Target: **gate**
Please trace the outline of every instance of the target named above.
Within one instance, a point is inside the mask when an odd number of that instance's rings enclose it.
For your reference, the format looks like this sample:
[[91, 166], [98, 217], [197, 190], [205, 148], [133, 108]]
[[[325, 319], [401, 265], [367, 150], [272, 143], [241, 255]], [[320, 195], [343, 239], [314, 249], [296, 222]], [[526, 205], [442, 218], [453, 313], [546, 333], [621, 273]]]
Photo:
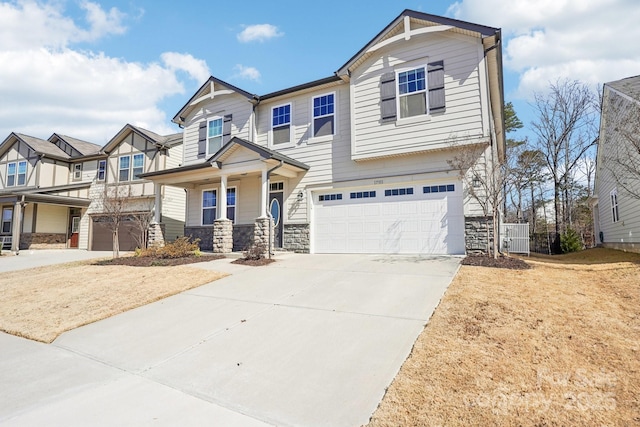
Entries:
[[520, 253], [530, 255], [529, 227], [529, 223], [504, 223], [501, 225], [500, 236], [500, 248], [501, 252], [514, 253]]

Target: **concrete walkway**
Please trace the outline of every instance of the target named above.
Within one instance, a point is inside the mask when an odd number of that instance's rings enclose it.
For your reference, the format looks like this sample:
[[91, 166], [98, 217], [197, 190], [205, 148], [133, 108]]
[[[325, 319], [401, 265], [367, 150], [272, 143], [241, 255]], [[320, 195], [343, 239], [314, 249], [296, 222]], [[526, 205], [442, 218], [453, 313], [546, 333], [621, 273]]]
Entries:
[[69, 262], [98, 258], [108, 258], [112, 257], [112, 251], [90, 251], [78, 249], [55, 249], [53, 250], [21, 250], [18, 255], [14, 255], [7, 251], [3, 251], [3, 255], [0, 258], [0, 272], [14, 271]]
[[233, 265], [226, 259], [191, 266], [231, 272], [232, 276], [64, 334], [49, 346], [0, 333], [0, 425], [23, 425], [242, 426], [358, 426], [367, 422], [459, 267], [459, 257], [425, 258], [398, 256], [280, 254], [276, 263], [256, 268]]

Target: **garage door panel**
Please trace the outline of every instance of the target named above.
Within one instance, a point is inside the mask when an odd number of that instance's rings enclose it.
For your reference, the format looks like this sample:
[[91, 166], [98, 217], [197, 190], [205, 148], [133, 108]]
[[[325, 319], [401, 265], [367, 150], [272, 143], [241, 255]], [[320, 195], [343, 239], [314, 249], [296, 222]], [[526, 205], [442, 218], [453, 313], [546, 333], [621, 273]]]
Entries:
[[[422, 194], [422, 186], [414, 187], [414, 195], [384, 196], [385, 188], [375, 188], [378, 198], [354, 199], [346, 198], [342, 200], [324, 204], [319, 203], [315, 205], [313, 214], [314, 252], [339, 253], [398, 253], [459, 254], [464, 253], [464, 223], [462, 198], [457, 192]], [[327, 228], [327, 222], [331, 231], [328, 236], [323, 233]]]

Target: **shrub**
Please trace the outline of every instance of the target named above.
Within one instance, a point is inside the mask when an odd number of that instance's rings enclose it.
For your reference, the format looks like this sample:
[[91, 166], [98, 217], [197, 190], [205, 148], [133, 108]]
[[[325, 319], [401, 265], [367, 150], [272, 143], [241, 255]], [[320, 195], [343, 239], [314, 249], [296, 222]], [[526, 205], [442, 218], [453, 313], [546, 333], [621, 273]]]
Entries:
[[562, 234], [560, 239], [562, 253], [566, 253], [575, 252], [579, 251], [583, 249], [583, 244], [581, 238], [575, 230], [568, 228], [565, 233]]
[[245, 260], [259, 260], [264, 258], [267, 250], [265, 245], [262, 243], [253, 243], [243, 251], [243, 256]]
[[199, 243], [200, 239], [196, 239], [191, 242], [189, 237], [179, 237], [174, 242], [168, 243], [161, 247], [152, 247], [145, 249], [136, 249], [136, 256], [145, 257], [151, 257], [161, 259], [171, 259], [195, 256], [200, 256], [201, 254], [199, 247]]

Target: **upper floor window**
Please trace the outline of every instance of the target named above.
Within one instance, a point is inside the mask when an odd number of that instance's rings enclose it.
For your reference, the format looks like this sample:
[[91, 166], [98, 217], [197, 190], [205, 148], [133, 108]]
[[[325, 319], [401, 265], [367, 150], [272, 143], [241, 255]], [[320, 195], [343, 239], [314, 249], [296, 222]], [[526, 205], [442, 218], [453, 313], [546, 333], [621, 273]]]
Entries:
[[615, 222], [614, 223], [619, 221], [619, 211], [617, 195], [617, 189], [615, 189], [611, 191], [610, 196], [611, 204], [612, 218], [612, 222]]
[[207, 156], [213, 155], [215, 153], [222, 147], [223, 135], [223, 118], [216, 118], [208, 120], [207, 125]]
[[216, 218], [217, 196], [217, 190], [204, 190], [202, 193], [202, 225], [213, 225]]
[[76, 181], [81, 179], [82, 177], [82, 164], [80, 163], [76, 163], [78, 164], [74, 164], [73, 180], [75, 180]]
[[272, 140], [273, 144], [281, 144], [290, 142], [291, 138], [291, 104], [275, 107], [272, 110]]
[[398, 86], [400, 118], [410, 117], [425, 114], [427, 113], [426, 82], [426, 75], [424, 67], [417, 68], [398, 73]]
[[99, 160], [98, 165], [97, 181], [104, 181], [106, 176], [106, 160]]
[[335, 94], [331, 93], [313, 98], [313, 137], [318, 137], [330, 135], [334, 135], [335, 131]]
[[27, 161], [21, 161], [17, 162], [8, 163], [7, 168], [7, 178], [6, 182], [8, 187], [15, 186], [21, 186], [26, 184]]
[[131, 164], [131, 155], [121, 156], [119, 159], [119, 182], [123, 182], [141, 179], [138, 176], [143, 173], [144, 169], [144, 154], [140, 153], [133, 155], [133, 165]]

